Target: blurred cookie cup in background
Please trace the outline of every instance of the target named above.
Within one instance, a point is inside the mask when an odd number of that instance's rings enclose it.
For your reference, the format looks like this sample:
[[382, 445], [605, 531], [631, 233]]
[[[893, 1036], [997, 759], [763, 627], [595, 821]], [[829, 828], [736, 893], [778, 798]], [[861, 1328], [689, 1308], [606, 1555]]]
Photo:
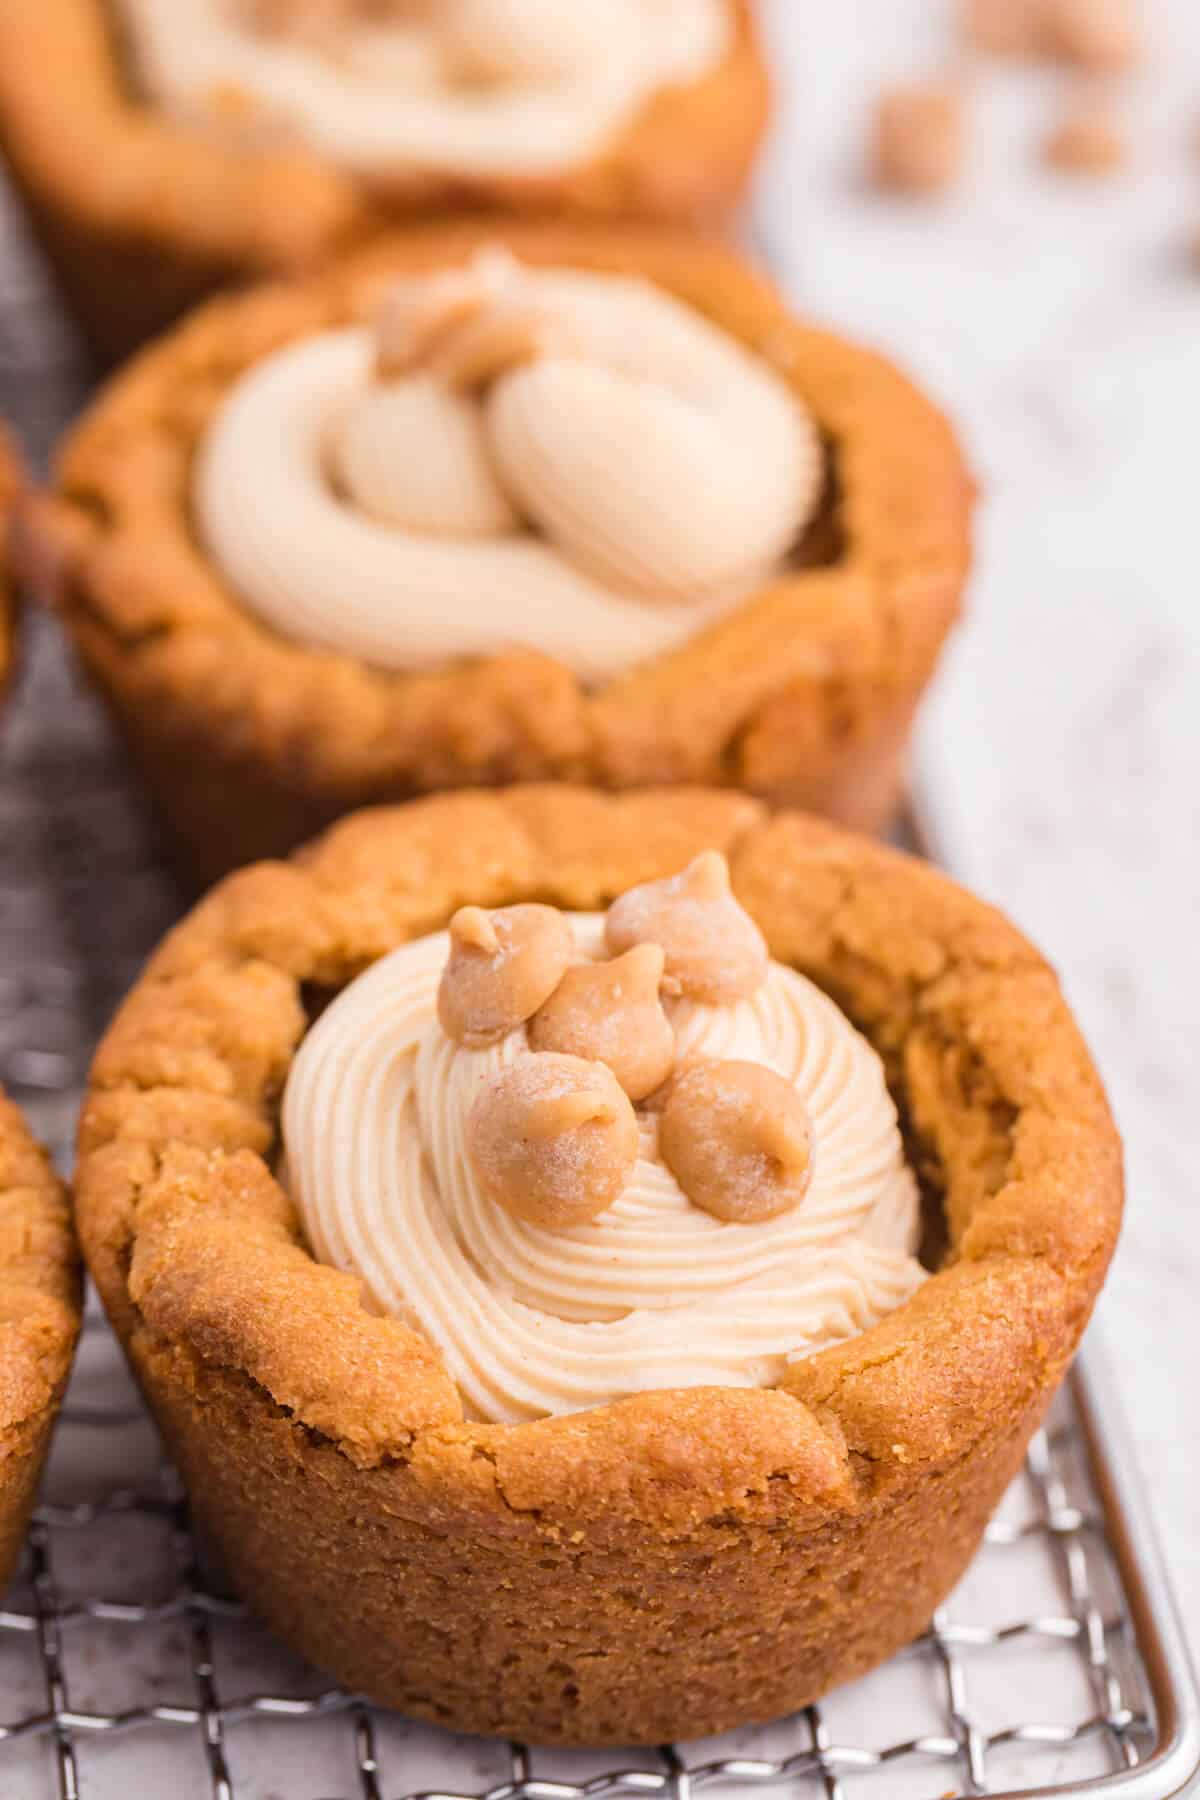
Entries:
[[616, 788], [653, 782], [726, 783], [872, 831], [887, 826], [899, 802], [912, 719], [960, 607], [970, 562], [971, 483], [954, 432], [933, 403], [881, 356], [794, 317], [773, 285], [730, 251], [687, 234], [472, 224], [410, 232], [298, 282], [210, 302], [103, 390], [61, 449], [54, 496], [30, 511], [31, 561], [115, 717], [188, 873], [198, 881], [291, 847], [352, 807], [448, 787], [550, 777]]
[[554, 219], [718, 220], [741, 198], [769, 112], [768, 78], [749, 0], [433, 0], [12, 0], [0, 10], [0, 142], [43, 243], [92, 347], [105, 362], [124, 354], [219, 284], [307, 268], [390, 225], [462, 211], [535, 213]]

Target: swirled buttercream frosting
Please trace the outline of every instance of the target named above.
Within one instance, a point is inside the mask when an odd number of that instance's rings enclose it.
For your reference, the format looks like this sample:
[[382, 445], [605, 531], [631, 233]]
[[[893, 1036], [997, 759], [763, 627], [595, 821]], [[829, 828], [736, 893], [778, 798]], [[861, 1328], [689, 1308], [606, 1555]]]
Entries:
[[385, 185], [430, 175], [546, 174], [570, 168], [594, 157], [660, 89], [697, 80], [718, 64], [727, 50], [731, 30], [727, 0], [115, 0], [142, 87], [156, 103], [184, 119], [214, 128], [251, 118], [290, 131], [357, 175]]
[[682, 302], [641, 278], [525, 266], [494, 250], [463, 267], [397, 281], [371, 328], [347, 328], [313, 336], [265, 358], [235, 384], [202, 445], [193, 497], [201, 535], [217, 566], [253, 611], [290, 639], [341, 650], [378, 667], [414, 669], [517, 647], [550, 654], [588, 680], [601, 680], [677, 644], [770, 580], [814, 513], [822, 484], [822, 455], [814, 425], [786, 382], [768, 364]]
[[[679, 1078], [634, 1109], [604, 1062], [539, 1050], [528, 1020], [478, 1048], [449, 1034], [438, 1018], [438, 993], [453, 945], [445, 932], [403, 945], [358, 977], [315, 1021], [295, 1057], [283, 1103], [284, 1173], [316, 1256], [360, 1276], [368, 1303], [413, 1325], [438, 1347], [473, 1417], [511, 1422], [586, 1408], [644, 1389], [776, 1383], [792, 1361], [868, 1328], [916, 1291], [919, 1202], [878, 1057], [831, 1000], [805, 977], [772, 961], [752, 994], [715, 1006], [662, 988]], [[785, 1171], [795, 1189], [762, 1213], [714, 1214], [708, 1192], [684, 1192], [698, 1157], [700, 1182]], [[684, 1115], [688, 1162], [673, 1174], [659, 1140], [665, 1119], [707, 1087], [706, 1111], [694, 1130]], [[568, 914], [575, 969], [606, 957], [602, 917]], [[477, 921], [467, 921], [455, 954], [489, 957], [501, 974], [522, 933], [482, 943]], [[598, 1131], [586, 1146], [609, 1184], [590, 1218], [583, 1133]], [[550, 1184], [577, 1222], [554, 1225], [540, 1207]], [[725, 1069], [742, 1073], [726, 1091], [728, 1122], [716, 1105]], [[582, 1009], [583, 1051], [592, 1013]], [[637, 1134], [625, 1151], [626, 1116]]]

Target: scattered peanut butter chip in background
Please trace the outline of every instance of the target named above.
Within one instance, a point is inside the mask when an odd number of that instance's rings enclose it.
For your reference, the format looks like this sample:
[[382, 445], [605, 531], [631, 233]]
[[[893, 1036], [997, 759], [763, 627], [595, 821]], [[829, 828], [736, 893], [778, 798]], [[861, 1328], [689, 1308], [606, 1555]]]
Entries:
[[1030, 61], [1049, 60], [1062, 62], [1091, 72], [1124, 73], [1140, 61], [1145, 49], [1142, 9], [1137, 0], [964, 0], [960, 8], [960, 33], [968, 48]]
[[1045, 0], [963, 0], [960, 10], [960, 30], [968, 47], [990, 54], [1033, 59], [1043, 54]]
[[1044, 0], [1047, 53], [1056, 59], [1090, 71], [1114, 74], [1126, 72], [1137, 65], [1145, 51], [1142, 10], [1137, 0]]
[[872, 126], [871, 169], [875, 185], [887, 191], [929, 196], [945, 192], [957, 183], [964, 171], [967, 149], [967, 101], [961, 86], [949, 80], [888, 86], [877, 97]]
[[1114, 110], [1103, 101], [1085, 98], [1071, 103], [1043, 140], [1042, 157], [1048, 165], [1062, 172], [1080, 176], [1103, 177], [1118, 173], [1127, 163], [1131, 154], [1128, 138]]
[[[1072, 72], [1080, 91], [1068, 98], [1039, 141], [1039, 155], [1046, 166], [1063, 173], [1097, 179], [1113, 175], [1129, 163], [1133, 152], [1130, 135], [1114, 101], [1114, 88], [1144, 61], [1148, 45], [1147, 16], [1142, 0], [958, 0], [957, 21], [959, 44], [968, 51], [1058, 66]], [[964, 95], [948, 79], [886, 87], [877, 98], [872, 127], [871, 158], [876, 185], [899, 193], [933, 196], [948, 189], [961, 171], [967, 130]]]

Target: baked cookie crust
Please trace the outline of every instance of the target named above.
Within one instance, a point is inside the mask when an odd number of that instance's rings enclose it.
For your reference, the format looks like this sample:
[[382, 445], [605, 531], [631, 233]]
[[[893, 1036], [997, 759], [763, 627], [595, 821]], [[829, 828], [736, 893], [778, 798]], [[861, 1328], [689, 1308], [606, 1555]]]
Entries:
[[[287, 862], [257, 866], [226, 880], [163, 943], [99, 1048], [81, 1127], [77, 1209], [88, 1264], [192, 1495], [238, 1586], [281, 1636], [339, 1679], [389, 1705], [455, 1727], [546, 1742], [663, 1742], [784, 1714], [872, 1666], [918, 1633], [965, 1566], [1075, 1350], [1114, 1249], [1122, 1203], [1121, 1148], [1098, 1077], [1049, 967], [1005, 919], [925, 865], [813, 819], [712, 790], [611, 796], [556, 785], [445, 796], [357, 815]], [[365, 1312], [355, 1278], [314, 1262], [273, 1168], [282, 1088], [297, 1044], [324, 1000], [395, 944], [442, 926], [458, 905], [544, 900], [571, 910], [601, 908], [633, 883], [664, 876], [709, 846], [728, 854], [736, 893], [764, 929], [772, 954], [822, 984], [882, 1053], [943, 1251], [918, 1295], [869, 1333], [796, 1364], [777, 1389], [650, 1392], [593, 1411], [514, 1426], [472, 1424], [432, 1346], [401, 1322]]]
[[[43, 569], [57, 572], [52, 597], [114, 713], [189, 870], [203, 881], [260, 856], [280, 854], [355, 807], [444, 787], [558, 777], [613, 787], [672, 782], [731, 784], [874, 831], [896, 810], [912, 716], [958, 610], [970, 560], [971, 485], [953, 431], [932, 404], [885, 359], [792, 318], [776, 288], [725, 249], [689, 235], [470, 223], [411, 232], [345, 261], [305, 284], [279, 285], [212, 302], [112, 382], [70, 438], [58, 466], [58, 499], [39, 513]], [[793, 564], [758, 595], [669, 654], [641, 664], [594, 692], [554, 659], [530, 651], [461, 662], [431, 673], [388, 672], [283, 639], [253, 617], [207, 559], [192, 530], [189, 478], [198, 442], [232, 386], [249, 366], [291, 340], [358, 317], [392, 274], [461, 262], [483, 243], [499, 241], [528, 262], [641, 273], [712, 318], [782, 372], [811, 411], [829, 445], [830, 494]]]
[[0, 702], [13, 675], [16, 656], [17, 585], [13, 569], [12, 544], [12, 522], [16, 503], [24, 488], [25, 480], [19, 456], [11, 436], [0, 421]]
[[749, 0], [730, 0], [737, 30], [723, 64], [695, 83], [662, 91], [600, 158], [536, 180], [495, 171], [483, 179], [426, 179], [386, 203], [352, 176], [305, 147], [223, 145], [172, 122], [133, 91], [107, 0], [6, 0], [0, 11], [0, 143], [26, 199], [36, 228], [95, 352], [105, 362], [116, 361], [214, 289], [235, 280], [298, 272], [394, 224], [456, 212], [535, 213], [548, 218], [701, 222], [725, 214], [742, 194], [769, 115], [769, 80]]
[[0, 1089], [0, 1589], [7, 1584], [20, 1551], [58, 1408], [67, 1381], [80, 1321], [81, 1298], [78, 1259], [66, 1193], [44, 1152], [35, 1144], [20, 1113]]

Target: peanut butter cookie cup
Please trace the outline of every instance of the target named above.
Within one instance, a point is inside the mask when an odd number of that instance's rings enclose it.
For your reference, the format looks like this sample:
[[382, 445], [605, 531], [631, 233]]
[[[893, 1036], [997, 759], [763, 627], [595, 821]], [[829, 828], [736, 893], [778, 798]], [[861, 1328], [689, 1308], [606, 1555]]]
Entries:
[[867, 1669], [917, 1634], [963, 1570], [1074, 1352], [1114, 1250], [1122, 1202], [1121, 1150], [1101, 1085], [1051, 970], [1008, 922], [929, 867], [819, 821], [711, 789], [608, 795], [562, 785], [436, 797], [353, 817], [291, 859], [244, 870], [217, 887], [160, 947], [99, 1048], [81, 1127], [77, 1207], [88, 1264], [193, 1498], [238, 1587], [284, 1639], [356, 1691], [447, 1726], [544, 1742], [664, 1742], [783, 1714]]
[[105, 360], [119, 358], [219, 284], [311, 267], [390, 224], [457, 211], [522, 212], [560, 219], [698, 221], [720, 216], [741, 196], [767, 118], [769, 85], [749, 0], [450, 0], [100, 0], [6, 0], [0, 11], [0, 143], [25, 194], [35, 224], [94, 348]]
[[79, 1265], [66, 1194], [44, 1153], [34, 1142], [18, 1109], [0, 1092], [0, 1588], [7, 1584], [20, 1549], [55, 1420], [69, 1372], [80, 1321]]
[[477, 225], [413, 232], [300, 283], [213, 302], [134, 363], [95, 403], [60, 458], [57, 500], [41, 510], [41, 565], [58, 573], [56, 601], [92, 675], [109, 702], [188, 868], [202, 880], [291, 847], [352, 807], [439, 788], [549, 777], [616, 787], [669, 782], [730, 784], [870, 830], [885, 824], [897, 806], [912, 716], [958, 610], [969, 563], [970, 484], [952, 431], [932, 404], [882, 358], [791, 316], [776, 289], [729, 252], [690, 236]]

